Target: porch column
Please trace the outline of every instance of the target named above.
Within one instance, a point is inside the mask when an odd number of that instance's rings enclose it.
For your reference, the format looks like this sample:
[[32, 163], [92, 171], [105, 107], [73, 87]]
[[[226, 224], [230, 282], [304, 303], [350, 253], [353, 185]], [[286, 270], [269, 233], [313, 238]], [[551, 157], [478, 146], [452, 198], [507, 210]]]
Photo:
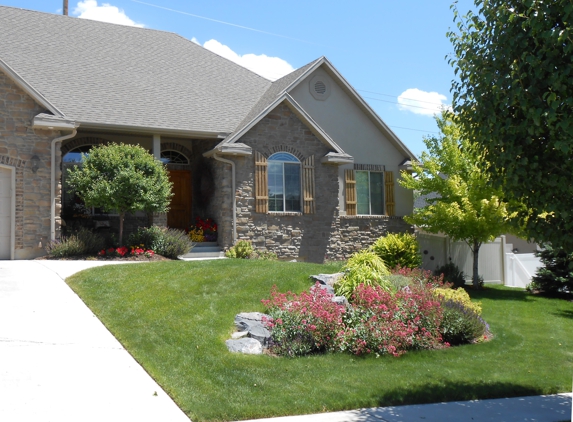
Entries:
[[153, 147], [152, 149], [154, 157], [158, 160], [160, 159], [161, 155], [161, 139], [160, 135], [154, 133], [153, 138]]
[[[150, 225], [153, 225], [163, 227], [167, 226], [167, 213], [152, 213], [150, 220]], [[153, 134], [153, 143], [152, 147], [153, 155], [159, 161], [161, 157], [161, 137], [157, 134]]]

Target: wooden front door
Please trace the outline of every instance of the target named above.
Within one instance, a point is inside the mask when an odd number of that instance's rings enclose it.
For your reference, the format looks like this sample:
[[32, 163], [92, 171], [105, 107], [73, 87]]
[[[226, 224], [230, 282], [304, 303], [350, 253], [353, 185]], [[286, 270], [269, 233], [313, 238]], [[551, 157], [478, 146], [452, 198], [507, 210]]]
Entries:
[[170, 180], [173, 184], [173, 195], [169, 211], [167, 215], [167, 224], [169, 228], [188, 229], [191, 225], [191, 172], [188, 170], [170, 170], [169, 173]]

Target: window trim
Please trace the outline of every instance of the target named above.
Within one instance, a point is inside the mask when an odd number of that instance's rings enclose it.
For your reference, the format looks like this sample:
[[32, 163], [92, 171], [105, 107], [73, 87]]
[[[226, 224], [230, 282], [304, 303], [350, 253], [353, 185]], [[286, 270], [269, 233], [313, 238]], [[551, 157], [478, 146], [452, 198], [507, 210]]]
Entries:
[[[369, 213], [365, 214], [359, 213], [359, 198], [358, 181], [356, 181], [356, 216], [382, 216], [387, 215], [386, 207], [385, 203], [386, 197], [384, 190], [385, 182], [385, 176], [383, 171], [369, 170], [354, 170], [355, 174], [360, 173], [367, 173], [368, 177], [368, 181], [367, 185], [368, 189], [368, 201]], [[381, 194], [382, 214], [372, 214], [372, 203], [371, 180], [371, 173], [376, 173], [381, 175]]]
[[[269, 156], [267, 160], [269, 167], [271, 161], [275, 163], [280, 163], [282, 170], [282, 190], [283, 194], [282, 203], [282, 210], [270, 210], [270, 201], [271, 201], [269, 177], [270, 177], [270, 171], [267, 171], [267, 179], [269, 207], [268, 213], [302, 213], [303, 207], [302, 162], [297, 157], [290, 153], [283, 151], [279, 151]], [[286, 190], [285, 164], [296, 164], [298, 167], [299, 181], [299, 193], [298, 210], [286, 210], [287, 193]], [[287, 160], [274, 158], [272, 157], [282, 157], [287, 156], [292, 159]]]

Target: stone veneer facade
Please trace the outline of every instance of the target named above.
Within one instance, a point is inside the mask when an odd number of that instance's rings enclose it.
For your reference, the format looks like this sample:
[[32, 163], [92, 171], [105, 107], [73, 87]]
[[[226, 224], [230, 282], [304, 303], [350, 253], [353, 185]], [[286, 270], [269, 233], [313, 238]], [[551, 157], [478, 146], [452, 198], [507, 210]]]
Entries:
[[[255, 213], [254, 182], [254, 157], [233, 158], [236, 168], [237, 238], [251, 240], [257, 249], [275, 252], [282, 259], [295, 259], [303, 261], [322, 262], [326, 260], [341, 260], [347, 258], [354, 252], [372, 244], [377, 238], [389, 232], [402, 232], [412, 230], [401, 217], [341, 216], [338, 207], [339, 184], [337, 165], [321, 164], [321, 158], [332, 150], [314, 135], [288, 107], [280, 105], [257, 124], [239, 140], [267, 157], [275, 152], [282, 151], [289, 152], [302, 161], [311, 155], [315, 157], [315, 214], [293, 213]], [[218, 219], [220, 230], [219, 244], [228, 249], [232, 244], [232, 214], [230, 165], [218, 162], [215, 168], [217, 184], [216, 203], [221, 204]]]
[[[50, 188], [51, 172], [51, 140], [62, 135], [59, 131], [37, 130], [32, 129], [33, 118], [38, 114], [47, 111], [39, 105], [7, 76], [0, 72], [0, 164], [14, 168], [16, 181], [15, 204], [15, 248], [14, 255], [15, 259], [26, 259], [45, 254], [42, 248], [50, 238], [50, 217], [51, 209], [50, 202], [51, 192]], [[34, 173], [31, 168], [31, 159], [36, 154], [40, 159], [39, 169]], [[59, 225], [56, 223], [56, 229], [59, 234]], [[57, 151], [57, 161], [61, 155]]]

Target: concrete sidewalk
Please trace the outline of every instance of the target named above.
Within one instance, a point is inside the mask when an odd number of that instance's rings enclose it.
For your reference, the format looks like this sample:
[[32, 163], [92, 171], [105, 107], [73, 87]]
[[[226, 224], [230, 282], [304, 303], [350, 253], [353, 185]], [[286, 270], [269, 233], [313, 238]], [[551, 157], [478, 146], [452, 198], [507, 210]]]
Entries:
[[[87, 421], [190, 422], [187, 417], [129, 354], [64, 282], [66, 277], [87, 268], [121, 262], [79, 261], [38, 261], [0, 261], [0, 421], [39, 421], [48, 422]], [[571, 394], [555, 395], [363, 409], [349, 411], [258, 420], [257, 422], [375, 422], [423, 421], [427, 422], [472, 421], [528, 421], [547, 422], [570, 421], [572, 416]]]
[[80, 270], [106, 263], [83, 261], [0, 261], [0, 421], [52, 421], [56, 422], [79, 421], [159, 421], [190, 422], [186, 416], [110, 333], [65, 283], [62, 279]]
[[553, 422], [570, 421], [572, 417], [572, 394], [568, 393], [555, 395], [455, 402], [362, 409], [357, 410], [310, 415], [252, 420], [242, 422], [409, 422], [413, 421], [434, 422], [479, 422], [483, 421], [512, 422], [534, 421], [539, 422]]

